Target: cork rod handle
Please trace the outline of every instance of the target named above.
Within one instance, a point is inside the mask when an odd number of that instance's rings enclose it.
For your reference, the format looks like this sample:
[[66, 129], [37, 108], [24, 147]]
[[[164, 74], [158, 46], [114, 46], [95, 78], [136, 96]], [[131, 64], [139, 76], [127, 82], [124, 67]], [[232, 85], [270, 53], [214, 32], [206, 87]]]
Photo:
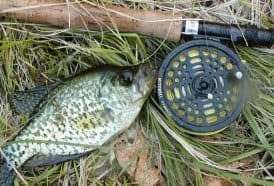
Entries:
[[83, 28], [93, 30], [105, 30], [108, 28], [117, 29], [122, 32], [131, 32], [154, 36], [173, 41], [179, 41], [181, 36], [182, 22], [182, 14], [175, 14], [159, 11], [137, 10], [113, 6], [96, 5], [80, 1], [72, 0], [67, 5], [66, 0], [0, 0], [0, 16], [4, 16], [13, 17], [27, 22], [36, 23], [47, 24], [59, 27], [68, 28], [69, 26], [72, 28]]

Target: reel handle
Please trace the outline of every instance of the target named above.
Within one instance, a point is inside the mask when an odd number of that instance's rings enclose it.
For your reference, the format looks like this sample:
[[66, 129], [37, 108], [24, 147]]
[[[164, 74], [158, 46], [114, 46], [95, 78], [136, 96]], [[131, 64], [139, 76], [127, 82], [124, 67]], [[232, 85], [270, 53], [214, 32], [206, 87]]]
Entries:
[[125, 32], [132, 32], [155, 36], [176, 42], [180, 40], [182, 24], [182, 14], [172, 14], [159, 11], [136, 10], [114, 6], [106, 6], [97, 4], [81, 2], [74, 0], [69, 0], [70, 4], [68, 5], [65, 0], [0, 0], [0, 16], [5, 16], [12, 17], [32, 23], [47, 24], [59, 27], [68, 28], [69, 26], [72, 28], [81, 28], [101, 31], [110, 28]]

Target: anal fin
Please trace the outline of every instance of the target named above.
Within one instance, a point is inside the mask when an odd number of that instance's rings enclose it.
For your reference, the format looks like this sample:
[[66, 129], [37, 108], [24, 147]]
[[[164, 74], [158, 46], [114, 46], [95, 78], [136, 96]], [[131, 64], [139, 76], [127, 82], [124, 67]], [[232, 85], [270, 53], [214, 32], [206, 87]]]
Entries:
[[51, 155], [47, 156], [43, 155], [38, 155], [34, 157], [28, 161], [22, 166], [26, 167], [31, 167], [44, 166], [48, 166], [62, 163], [68, 161], [77, 159], [90, 153], [88, 152], [84, 153], [68, 155]]

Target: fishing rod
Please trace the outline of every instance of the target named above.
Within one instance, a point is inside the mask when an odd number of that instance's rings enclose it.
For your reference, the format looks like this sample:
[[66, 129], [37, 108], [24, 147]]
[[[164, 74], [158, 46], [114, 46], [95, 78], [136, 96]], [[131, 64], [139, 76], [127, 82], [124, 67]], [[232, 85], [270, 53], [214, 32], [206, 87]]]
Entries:
[[250, 46], [271, 46], [274, 41], [274, 34], [273, 30], [263, 29], [259, 29], [255, 26], [247, 25], [249, 26], [228, 25], [224, 24], [207, 22], [200, 20], [190, 19], [184, 18], [182, 14], [178, 13], [169, 13], [161, 11], [137, 10], [109, 5], [101, 5], [72, 0], [68, 5], [65, 0], [43, 0], [39, 1], [35, 0], [15, 0], [11, 1], [3, 0], [0, 3], [0, 16], [8, 17], [12, 17], [29, 22], [34, 23], [48, 24], [59, 27], [65, 27], [90, 29], [94, 31], [103, 30], [110, 28], [118, 30], [122, 32], [131, 32], [154, 36], [177, 42], [188, 35], [202, 35], [218, 37], [236, 42], [241, 42], [245, 41]]
[[272, 47], [274, 40], [274, 34], [273, 29], [266, 29], [260, 28], [250, 25], [229, 25], [185, 18], [181, 13], [171, 13], [160, 11], [138, 10], [108, 5], [102, 5], [73, 0], [69, 1], [69, 5], [65, 0], [15, 0], [11, 1], [3, 0], [0, 3], [0, 16], [17, 18], [17, 19], [33, 23], [46, 24], [59, 27], [70, 28], [82, 28], [97, 31], [112, 29], [122, 32], [131, 32], [158, 37], [168, 40], [178, 42], [182, 39], [189, 41], [180, 45], [169, 54], [162, 63], [159, 70], [157, 89], [158, 99], [164, 109], [176, 123], [188, 132], [193, 134], [204, 135], [215, 133], [224, 129], [236, 119], [242, 111], [247, 95], [247, 75], [245, 67], [236, 53], [223, 43], [230, 42], [234, 44], [242, 43], [248, 46], [261, 46]]

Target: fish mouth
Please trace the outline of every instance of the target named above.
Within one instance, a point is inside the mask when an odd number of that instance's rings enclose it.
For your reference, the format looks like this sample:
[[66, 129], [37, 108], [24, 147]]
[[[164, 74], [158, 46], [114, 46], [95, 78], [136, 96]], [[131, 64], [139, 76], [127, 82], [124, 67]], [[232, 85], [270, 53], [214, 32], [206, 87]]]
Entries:
[[145, 66], [144, 70], [145, 71], [141, 72], [143, 77], [140, 79], [137, 85], [138, 92], [141, 93], [142, 96], [146, 96], [150, 93], [153, 88], [156, 81], [157, 73], [157, 72], [156, 68], [148, 66]]
[[146, 101], [149, 94], [147, 96], [146, 94], [144, 98], [144, 96], [139, 98], [135, 100], [134, 101], [135, 104], [139, 105], [143, 105], [145, 101]]

